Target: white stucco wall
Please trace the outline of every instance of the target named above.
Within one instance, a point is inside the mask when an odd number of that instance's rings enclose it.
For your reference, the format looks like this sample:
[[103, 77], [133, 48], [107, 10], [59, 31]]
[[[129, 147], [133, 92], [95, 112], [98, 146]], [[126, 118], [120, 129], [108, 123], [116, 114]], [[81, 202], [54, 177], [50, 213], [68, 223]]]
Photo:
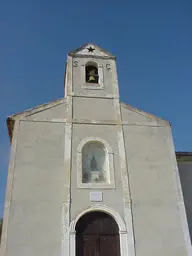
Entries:
[[[105, 210], [117, 217], [120, 224], [121, 256], [147, 256], [151, 255], [162, 256], [189, 256], [190, 252], [188, 240], [188, 231], [185, 224], [185, 212], [177, 172], [177, 168], [170, 126], [168, 122], [146, 113], [120, 103], [119, 98], [115, 59], [107, 59], [107, 55], [103, 58], [95, 60], [102, 71], [103, 87], [99, 89], [86, 88], [82, 71], [86, 62], [92, 60], [92, 56], [72, 57], [68, 55], [65, 86], [66, 99], [58, 104], [46, 109], [41, 108], [37, 111], [14, 117], [17, 119], [12, 144], [12, 151], [8, 176], [8, 180], [1, 251], [0, 256], [19, 256], [23, 255], [32, 256], [64, 256], [75, 256], [75, 229], [74, 224], [78, 216], [90, 209]], [[77, 187], [77, 149], [82, 140], [88, 137], [96, 137], [105, 140], [113, 151], [115, 187], [111, 188], [83, 189]], [[90, 201], [90, 191], [101, 191], [104, 199], [98, 204]]]
[[[134, 230], [136, 245], [136, 251], [138, 256], [157, 255], [188, 255], [187, 247], [181, 218], [182, 218], [179, 206], [181, 202], [178, 193], [178, 189], [175, 178], [174, 161], [175, 157], [173, 149], [171, 130], [167, 122], [155, 120], [156, 124], [152, 123], [154, 119], [148, 120], [138, 113], [128, 111], [128, 115], [124, 115], [124, 119], [129, 121], [124, 127], [123, 125], [127, 157], [127, 162], [130, 181], [132, 204]], [[127, 112], [124, 108], [123, 113]]]
[[63, 185], [65, 177], [63, 168], [64, 144], [64, 137], [65, 123], [52, 123], [20, 121], [17, 140], [16, 151], [14, 166], [14, 174], [11, 201], [7, 234], [7, 242], [5, 255], [11, 256], [28, 255], [59, 255], [61, 246], [61, 217], [63, 198]]

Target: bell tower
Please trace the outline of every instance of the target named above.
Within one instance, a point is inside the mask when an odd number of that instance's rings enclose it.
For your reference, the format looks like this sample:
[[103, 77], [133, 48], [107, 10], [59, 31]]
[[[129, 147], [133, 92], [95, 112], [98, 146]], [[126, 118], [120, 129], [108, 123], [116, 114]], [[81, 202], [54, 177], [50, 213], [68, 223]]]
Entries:
[[[116, 58], [112, 55], [94, 44], [87, 44], [68, 54], [65, 78], [65, 101], [66, 105], [65, 122], [65, 134], [64, 157], [65, 183], [66, 195], [63, 210], [65, 212], [64, 227], [69, 226], [69, 222], [75, 219], [78, 212], [91, 207], [110, 207], [118, 212], [123, 213], [130, 233], [122, 233], [125, 238], [120, 238], [127, 241], [122, 246], [122, 252], [121, 256], [128, 255], [126, 245], [129, 244], [130, 255], [134, 256], [134, 244], [132, 224], [132, 218], [130, 206], [130, 193], [128, 177], [123, 129], [116, 68]], [[63, 247], [67, 248], [65, 255], [69, 255], [69, 243], [72, 252], [75, 247], [75, 239], [67, 237], [67, 231], [63, 239]]]
[[[87, 44], [76, 50], [68, 53], [68, 66], [67, 68], [68, 76], [71, 72], [72, 84], [71, 90], [69, 88], [65, 88], [65, 96], [70, 96], [70, 90], [72, 95], [77, 97], [80, 96], [87, 97], [112, 98], [118, 98], [119, 96], [118, 88], [117, 84], [116, 65], [116, 61], [114, 56], [97, 46], [93, 44]], [[71, 85], [66, 83], [64, 87], [68, 87]], [[71, 61], [71, 68], [68, 67]]]

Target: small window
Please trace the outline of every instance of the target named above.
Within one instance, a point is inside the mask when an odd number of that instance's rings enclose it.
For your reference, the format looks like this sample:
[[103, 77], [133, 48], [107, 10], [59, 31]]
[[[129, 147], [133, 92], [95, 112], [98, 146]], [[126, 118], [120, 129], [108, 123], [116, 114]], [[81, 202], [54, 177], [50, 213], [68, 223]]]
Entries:
[[86, 70], [85, 74], [86, 72], [86, 83], [98, 83], [99, 80], [98, 69], [96, 66], [92, 65], [87, 65], [85, 69], [86, 69], [85, 72]]
[[106, 158], [106, 151], [103, 144], [98, 142], [89, 142], [84, 145], [82, 152], [82, 183], [106, 183], [107, 181], [107, 173], [108, 171]]

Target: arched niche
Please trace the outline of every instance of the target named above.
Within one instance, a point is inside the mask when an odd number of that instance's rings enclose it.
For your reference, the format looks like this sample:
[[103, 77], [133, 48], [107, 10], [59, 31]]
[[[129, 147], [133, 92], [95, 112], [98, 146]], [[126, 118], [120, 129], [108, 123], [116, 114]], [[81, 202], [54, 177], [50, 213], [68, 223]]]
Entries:
[[85, 63], [81, 65], [81, 78], [80, 78], [82, 82], [82, 88], [89, 90], [89, 89], [100, 90], [104, 89], [104, 81], [103, 66], [95, 61], [90, 60]]
[[114, 168], [113, 157], [114, 157], [112, 149], [108, 143], [104, 140], [100, 138], [94, 137], [88, 137], [81, 141], [77, 148], [77, 184], [78, 188], [115, 188], [114, 172]]
[[90, 61], [86, 63], [85, 68], [85, 79], [86, 83], [94, 84], [98, 84], [99, 80], [98, 67], [97, 63], [93, 62], [90, 62]]

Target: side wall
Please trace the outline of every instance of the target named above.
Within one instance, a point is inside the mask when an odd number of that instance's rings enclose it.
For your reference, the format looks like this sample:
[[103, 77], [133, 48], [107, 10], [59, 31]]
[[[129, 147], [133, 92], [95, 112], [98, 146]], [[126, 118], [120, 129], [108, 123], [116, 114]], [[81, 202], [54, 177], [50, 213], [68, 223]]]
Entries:
[[190, 255], [188, 252], [179, 208], [182, 207], [182, 199], [179, 194], [180, 192], [176, 184], [176, 180], [175, 157], [173, 147], [171, 131], [169, 124], [162, 120], [154, 119], [131, 110], [124, 110], [122, 112], [124, 124], [123, 128], [126, 148], [128, 170], [129, 176], [132, 202], [133, 220], [134, 232], [136, 244], [136, 252], [137, 256], [143, 256], [154, 255], [159, 256], [163, 255], [176, 256], [174, 255], [183, 256]]
[[[8, 179], [7, 196], [11, 190], [10, 202], [7, 197], [6, 205], [9, 205], [9, 212], [7, 212], [5, 206], [5, 220], [9, 214], [9, 220], [4, 227], [4, 244], [1, 252], [1, 256], [19, 256], [23, 255], [34, 256], [40, 256], [44, 255], [49, 256], [56, 255], [60, 255], [62, 243], [62, 207], [63, 205], [65, 176], [64, 169], [64, 145], [65, 125], [64, 121], [62, 122], [60, 113], [61, 107], [60, 105], [58, 111], [60, 122], [52, 121], [52, 118], [57, 118], [57, 115], [55, 114], [56, 108], [54, 108], [54, 114], [49, 108], [48, 113], [45, 111], [30, 117], [20, 121], [17, 135], [12, 143], [16, 145], [14, 155], [14, 163], [9, 171], [13, 173], [12, 180], [12, 188]], [[42, 120], [49, 119], [45, 121]]]
[[185, 206], [187, 215], [187, 217], [189, 228], [191, 240], [192, 242], [192, 161], [188, 162], [178, 162], [178, 165], [180, 177], [182, 188], [184, 199]]

